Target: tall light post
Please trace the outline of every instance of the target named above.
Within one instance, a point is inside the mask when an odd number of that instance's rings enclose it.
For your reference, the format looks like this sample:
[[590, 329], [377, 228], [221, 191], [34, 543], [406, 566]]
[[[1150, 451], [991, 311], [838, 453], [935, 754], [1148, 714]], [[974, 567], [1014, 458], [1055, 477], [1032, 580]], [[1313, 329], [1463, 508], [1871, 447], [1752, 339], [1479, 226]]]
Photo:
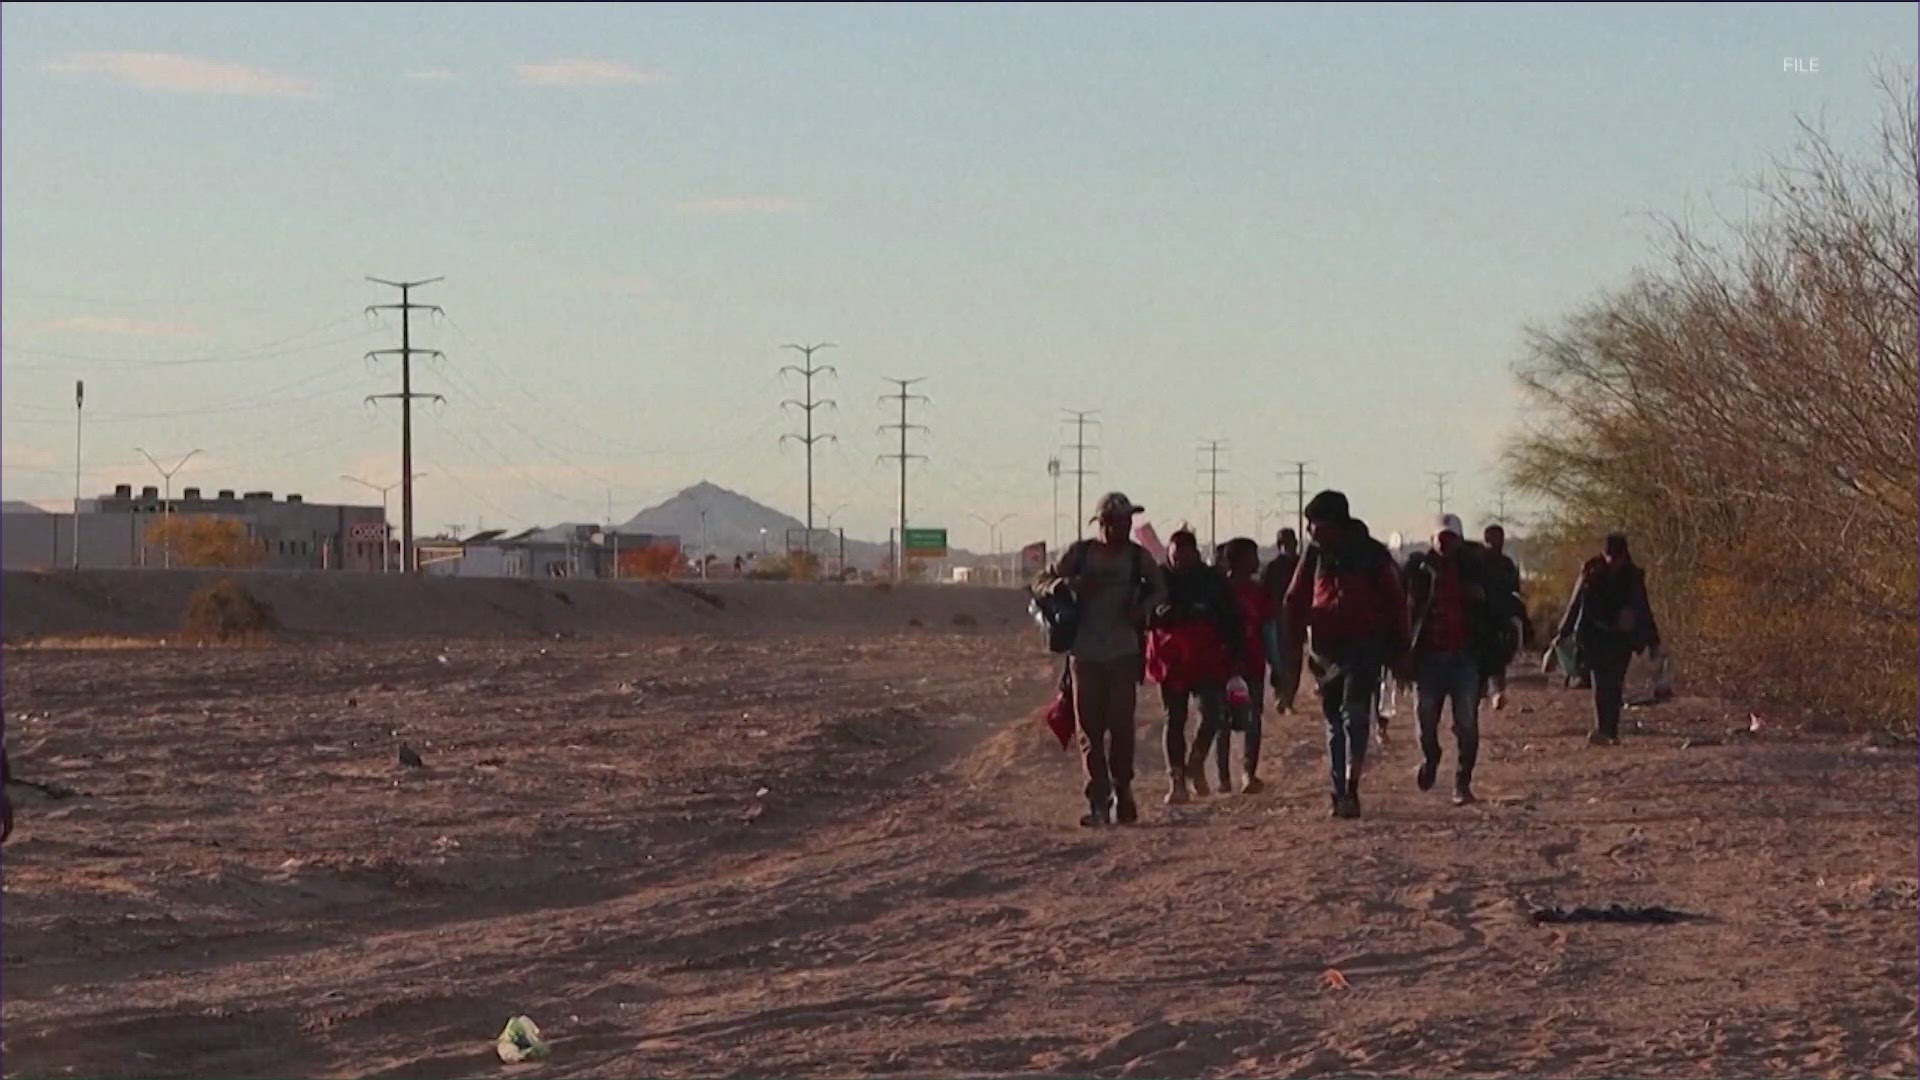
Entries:
[[970, 514], [969, 516], [985, 525], [989, 532], [989, 542], [992, 549], [989, 556], [989, 565], [993, 567], [997, 578], [1003, 568], [999, 566], [1000, 544], [999, 532], [1000, 526], [1016, 515], [1010, 513], [1001, 515], [997, 520], [990, 521], [980, 514]]
[[84, 392], [84, 382], [76, 379], [76, 447], [75, 470], [75, 492], [73, 510], [73, 536], [72, 567], [77, 571], [80, 567], [80, 532], [82, 451], [81, 447]]
[[1047, 463], [1047, 471], [1052, 483], [1052, 491], [1051, 550], [1057, 550], [1059, 546], [1059, 522], [1058, 517], [1059, 481], [1062, 470], [1060, 458], [1051, 456]]
[[[383, 486], [372, 483], [356, 477], [342, 474], [341, 479], [358, 484], [378, 492], [382, 500], [381, 504], [383, 516], [382, 573], [390, 572], [391, 527], [387, 520], [388, 502], [388, 495], [395, 487], [399, 487], [405, 481], [399, 481]], [[412, 474], [412, 479], [418, 479], [428, 475], [425, 471]]]
[[[165, 469], [144, 449], [136, 448], [163, 476], [164, 489], [163, 520], [170, 522], [172, 508], [171, 503], [171, 479], [183, 469], [188, 460], [203, 452], [199, 449], [194, 449], [182, 458], [171, 471]], [[169, 525], [163, 547], [163, 568], [170, 568], [172, 536]]]

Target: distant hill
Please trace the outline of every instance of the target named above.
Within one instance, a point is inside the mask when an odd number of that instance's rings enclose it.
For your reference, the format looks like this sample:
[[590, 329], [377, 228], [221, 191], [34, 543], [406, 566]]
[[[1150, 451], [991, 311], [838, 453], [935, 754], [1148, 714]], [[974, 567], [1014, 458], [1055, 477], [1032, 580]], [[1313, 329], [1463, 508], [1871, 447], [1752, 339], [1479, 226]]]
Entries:
[[[701, 481], [655, 506], [645, 509], [619, 527], [621, 531], [679, 536], [683, 550], [696, 553], [704, 543], [723, 560], [765, 549], [777, 554], [784, 551], [790, 532], [797, 541], [805, 527], [801, 520], [707, 481]], [[891, 553], [887, 543], [857, 540], [849, 537], [846, 543], [848, 564], [863, 569], [880, 569], [886, 566]], [[948, 561], [966, 563], [976, 558], [969, 552], [951, 549]]]

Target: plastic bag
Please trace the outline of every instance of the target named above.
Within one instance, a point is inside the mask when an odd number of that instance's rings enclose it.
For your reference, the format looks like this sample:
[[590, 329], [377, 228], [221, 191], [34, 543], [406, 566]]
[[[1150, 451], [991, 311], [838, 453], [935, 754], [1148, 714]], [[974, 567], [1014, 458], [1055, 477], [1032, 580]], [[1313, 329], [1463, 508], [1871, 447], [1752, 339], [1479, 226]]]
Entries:
[[1654, 664], [1653, 679], [1653, 696], [1655, 701], [1668, 701], [1674, 696], [1672, 664], [1670, 655], [1660, 649], [1656, 648], [1651, 651], [1650, 658]]
[[550, 1052], [548, 1044], [542, 1039], [537, 1025], [528, 1016], [520, 1015], [509, 1020], [496, 1042], [496, 1050], [502, 1061], [510, 1063], [545, 1058]]

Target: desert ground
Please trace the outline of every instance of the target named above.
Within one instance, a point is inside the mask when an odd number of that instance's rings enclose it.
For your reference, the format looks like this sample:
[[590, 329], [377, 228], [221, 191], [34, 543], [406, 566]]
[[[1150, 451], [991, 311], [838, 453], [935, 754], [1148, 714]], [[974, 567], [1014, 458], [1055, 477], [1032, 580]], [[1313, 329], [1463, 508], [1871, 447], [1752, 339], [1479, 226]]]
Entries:
[[[18, 786], [19, 829], [5, 850], [0, 1055], [7, 1077], [1509, 1076], [1911, 1076], [1916, 1074], [1916, 771], [1911, 746], [1807, 731], [1722, 701], [1687, 697], [1633, 710], [1623, 746], [1587, 747], [1585, 696], [1528, 679], [1507, 711], [1486, 714], [1478, 806], [1415, 790], [1408, 704], [1373, 759], [1363, 820], [1327, 817], [1323, 724], [1312, 714], [1266, 717], [1268, 791], [1164, 808], [1157, 696], [1140, 697], [1140, 825], [1081, 830], [1078, 762], [1034, 721], [1054, 671], [1034, 632], [1014, 619], [883, 618], [676, 629], [670, 611], [641, 633], [345, 640], [306, 634], [248, 647], [187, 648], [118, 640], [10, 645], [3, 654], [5, 734], [16, 777], [76, 793], [58, 799]], [[1667, 925], [1534, 922], [1536, 909], [1614, 904], [1658, 905], [1698, 917]], [[544, 1062], [503, 1065], [492, 1040], [515, 1014], [532, 1016], [552, 1045]]]

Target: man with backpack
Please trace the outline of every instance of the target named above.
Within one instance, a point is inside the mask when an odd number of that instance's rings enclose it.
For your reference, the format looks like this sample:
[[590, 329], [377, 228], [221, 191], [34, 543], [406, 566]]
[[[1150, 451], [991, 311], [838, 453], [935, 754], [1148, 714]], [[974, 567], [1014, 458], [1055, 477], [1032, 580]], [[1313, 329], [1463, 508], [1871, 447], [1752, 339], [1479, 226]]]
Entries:
[[1574, 597], [1569, 604], [1552, 646], [1556, 650], [1571, 640], [1579, 664], [1590, 672], [1596, 722], [1588, 743], [1598, 746], [1618, 745], [1625, 679], [1634, 653], [1660, 649], [1660, 637], [1650, 604], [1644, 571], [1632, 560], [1626, 535], [1617, 533], [1606, 536], [1603, 553], [1585, 563]]
[[1381, 671], [1399, 663], [1408, 641], [1408, 610], [1391, 552], [1353, 521], [1346, 496], [1338, 491], [1322, 491], [1305, 508], [1311, 541], [1285, 597], [1284, 634], [1289, 651], [1308, 643], [1309, 666], [1317, 681], [1328, 729], [1333, 815], [1344, 818], [1360, 817], [1359, 789]]
[[1408, 560], [1407, 577], [1412, 616], [1411, 665], [1417, 686], [1417, 717], [1422, 756], [1416, 782], [1421, 791], [1431, 790], [1442, 758], [1438, 727], [1442, 711], [1450, 700], [1458, 752], [1453, 804], [1464, 806], [1476, 800], [1470, 787], [1479, 745], [1478, 713], [1483, 673], [1496, 646], [1482, 549], [1467, 542], [1459, 518], [1449, 513], [1440, 518], [1431, 549]]
[[1144, 510], [1118, 491], [1101, 498], [1094, 519], [1099, 527], [1098, 539], [1075, 541], [1061, 556], [1052, 574], [1073, 598], [1075, 614], [1068, 668], [1075, 718], [1080, 732], [1089, 813], [1081, 819], [1082, 826], [1097, 827], [1116, 821], [1125, 824], [1139, 820], [1133, 789], [1136, 738], [1135, 715], [1138, 686], [1144, 678], [1144, 634], [1147, 617], [1166, 597], [1164, 574], [1144, 548], [1130, 539], [1133, 517]]

